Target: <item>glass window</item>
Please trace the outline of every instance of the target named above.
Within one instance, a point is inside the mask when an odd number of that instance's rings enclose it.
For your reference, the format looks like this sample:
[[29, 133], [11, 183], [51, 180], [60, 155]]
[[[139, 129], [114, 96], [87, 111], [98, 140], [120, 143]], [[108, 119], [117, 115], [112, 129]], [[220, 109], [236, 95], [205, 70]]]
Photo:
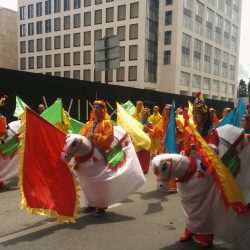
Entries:
[[218, 92], [219, 90], [219, 81], [215, 80], [213, 80], [213, 85], [212, 89], [213, 91]]
[[214, 75], [220, 76], [220, 70], [221, 54], [221, 50], [217, 48], [214, 48], [214, 67], [213, 65], [214, 73], [213, 71]]
[[74, 14], [74, 28], [79, 28], [81, 25], [81, 15], [79, 14]]
[[42, 51], [43, 49], [43, 40], [41, 39], [37, 39], [37, 51]]
[[74, 52], [73, 55], [73, 65], [80, 65], [80, 52]]
[[70, 16], [64, 16], [64, 30], [70, 29], [70, 25], [71, 27], [70, 22]]
[[60, 31], [61, 29], [61, 18], [59, 17], [57, 18], [55, 18], [54, 21], [54, 31]]
[[171, 52], [169, 49], [168, 51], [164, 51], [164, 63], [163, 61], [164, 65], [171, 64]]
[[61, 72], [60, 71], [56, 71], [55, 73], [54, 71], [54, 76], [59, 77], [61, 77]]
[[214, 12], [212, 10], [208, 9], [207, 8], [206, 28], [206, 38], [211, 39], [209, 40], [213, 40], [213, 26]]
[[74, 0], [74, 9], [78, 9], [81, 8], [81, 0]]
[[90, 26], [91, 24], [91, 12], [85, 12], [84, 15], [84, 26]]
[[70, 10], [70, 0], [64, 0], [64, 11], [66, 11]]
[[43, 56], [37, 56], [37, 68], [43, 68]]
[[172, 11], [168, 11], [166, 12], [165, 13], [165, 25], [172, 25]]
[[130, 6], [130, 16], [131, 20], [133, 18], [138, 18], [139, 16], [139, 2], [134, 2], [136, 3], [131, 3]]
[[212, 46], [206, 43], [205, 45], [204, 60], [204, 71], [207, 73], [211, 73], [212, 69]]
[[91, 70], [89, 69], [85, 69], [87, 70], [83, 70], [83, 80], [88, 81], [92, 80], [91, 79]]
[[172, 5], [173, 1], [174, 0], [165, 0], [166, 5]]
[[238, 28], [236, 26], [232, 25], [232, 31], [231, 44], [232, 46], [231, 47], [234, 52], [237, 52], [238, 46], [237, 48], [238, 33]]
[[52, 31], [51, 24], [51, 19], [47, 20], [45, 20], [45, 32], [48, 33]]
[[80, 80], [80, 70], [74, 70], [73, 73], [73, 78], [79, 80]]
[[180, 84], [185, 86], [189, 86], [190, 84], [190, 74], [185, 72], [181, 72], [181, 75]]
[[30, 36], [34, 35], [34, 23], [29, 23], [28, 26], [28, 35]]
[[54, 57], [54, 66], [57, 67], [61, 67], [61, 54], [55, 54]]
[[98, 9], [100, 10], [95, 10], [95, 24], [102, 24], [102, 9]]
[[137, 81], [137, 66], [129, 66], [128, 73], [128, 80], [131, 81]]
[[226, 93], [227, 91], [227, 83], [222, 82], [221, 85], [221, 90], [219, 90], [223, 93]]
[[64, 66], [70, 66], [70, 53], [64, 53]]
[[91, 31], [86, 31], [88, 32], [84, 32], [84, 45], [91, 45]]
[[138, 24], [131, 24], [130, 27], [129, 34], [129, 38], [130, 40], [134, 39], [138, 39]]
[[38, 2], [37, 4], [36, 2], [36, 16], [39, 17], [43, 15], [42, 8], [42, 2]]
[[36, 24], [36, 28], [37, 34], [42, 34], [43, 30], [43, 25], [42, 21], [38, 21]]
[[121, 46], [120, 49], [120, 61], [125, 61], [125, 46]]
[[230, 80], [235, 80], [236, 78], [236, 74], [235, 76], [236, 70], [236, 57], [232, 55], [230, 57]]
[[102, 0], [95, 0], [95, 4], [97, 5], [98, 4], [102, 4]]
[[25, 24], [21, 24], [23, 25], [20, 25], [20, 37], [24, 37], [26, 34], [26, 28]]
[[66, 34], [68, 35], [64, 35], [64, 48], [70, 48], [70, 42], [71, 44], [70, 38], [70, 34]]
[[26, 53], [26, 41], [21, 41], [20, 44], [20, 53]]
[[170, 45], [171, 43], [171, 36], [172, 32], [170, 31], [165, 31], [164, 40], [164, 44], [166, 45]]
[[31, 4], [29, 5], [28, 6], [28, 18], [33, 18], [34, 16], [34, 6], [35, 5]]
[[98, 29], [100, 30], [95, 30], [94, 35], [94, 39], [97, 40], [101, 39], [102, 37], [102, 29]]
[[203, 87], [205, 90], [209, 90], [210, 89], [211, 79], [207, 78], [204, 78], [203, 83]]
[[29, 40], [28, 43], [28, 52], [34, 52], [34, 40]]
[[58, 13], [61, 12], [61, 0], [54, 0], [54, 13]]
[[125, 79], [125, 68], [123, 67], [119, 67], [121, 68], [116, 69], [116, 81], [118, 82], [126, 80]]
[[54, 49], [61, 49], [61, 36], [55, 36], [54, 39]]
[[91, 5], [91, 0], [84, 0], [84, 7], [92, 6]]
[[184, 1], [183, 4], [184, 8], [190, 10], [191, 12], [192, 8], [192, 0], [182, 0]]
[[83, 63], [84, 65], [91, 64], [91, 50], [87, 50], [89, 51], [84, 51], [83, 58]]
[[94, 71], [94, 81], [97, 82], [101, 82], [101, 73], [103, 72], [99, 71]]
[[20, 66], [21, 70], [26, 70], [26, 58], [20, 58]]
[[18, 9], [20, 9], [20, 18], [19, 16], [20, 20], [24, 20], [25, 18], [25, 6], [22, 6]]
[[106, 10], [106, 23], [111, 22], [115, 21], [114, 20], [114, 8], [112, 7], [108, 8]]
[[126, 5], [119, 5], [118, 7], [117, 20], [119, 21], [127, 19], [126, 18]]
[[221, 44], [222, 40], [222, 31], [223, 21], [221, 16], [220, 15], [216, 15], [216, 19], [215, 20], [216, 24], [215, 31], [215, 42], [219, 44]]
[[202, 41], [198, 40], [199, 39], [194, 39], [194, 53], [193, 64], [193, 68], [197, 70], [201, 70], [202, 66], [201, 53], [202, 55]]
[[52, 41], [51, 37], [46, 37], [45, 40], [45, 50], [51, 50], [52, 48]]
[[121, 26], [117, 27], [117, 34], [119, 37], [120, 41], [125, 41], [126, 35], [126, 26]]
[[200, 88], [201, 84], [201, 76], [195, 75], [193, 75], [193, 77], [192, 86], [196, 88]]
[[28, 60], [28, 68], [30, 69], [34, 69], [34, 57], [29, 57]]
[[71, 76], [71, 72], [69, 71], [64, 71], [64, 78], [70, 78]]
[[182, 38], [182, 54], [181, 65], [186, 67], [190, 67], [191, 60], [190, 56], [191, 52], [191, 36], [187, 35], [188, 34], [183, 33]]
[[222, 67], [222, 77], [227, 78], [228, 78], [228, 66], [229, 58], [229, 54], [225, 52], [223, 52], [223, 56]]
[[73, 35], [73, 39], [74, 47], [78, 47], [81, 45], [81, 41], [80, 37], [81, 39], [81, 34], [80, 33], [76, 33]]
[[50, 15], [51, 13], [51, 0], [46, 0], [45, 3], [45, 15]]
[[138, 46], [136, 45], [130, 45], [129, 48], [129, 60], [137, 60], [138, 58]]
[[106, 28], [105, 33], [106, 37], [109, 37], [114, 35], [114, 29], [112, 28]]

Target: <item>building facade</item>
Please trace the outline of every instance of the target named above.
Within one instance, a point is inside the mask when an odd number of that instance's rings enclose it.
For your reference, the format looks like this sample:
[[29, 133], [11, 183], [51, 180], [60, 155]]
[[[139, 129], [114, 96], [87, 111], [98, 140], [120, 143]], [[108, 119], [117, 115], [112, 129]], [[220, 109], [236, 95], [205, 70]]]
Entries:
[[17, 18], [18, 14], [16, 11], [10, 10], [6, 8], [0, 7], [0, 68], [17, 69], [18, 69], [18, 25], [17, 27], [18, 20]]
[[94, 55], [94, 41], [107, 36], [118, 35], [120, 39], [120, 68], [110, 71], [108, 75], [109, 83], [187, 95], [194, 95], [195, 92], [200, 91], [208, 98], [233, 101], [236, 94], [239, 54], [239, 45], [241, 0], [87, 0], [19, 0], [19, 69], [27, 71], [100, 82], [105, 82], [104, 72], [95, 72]]

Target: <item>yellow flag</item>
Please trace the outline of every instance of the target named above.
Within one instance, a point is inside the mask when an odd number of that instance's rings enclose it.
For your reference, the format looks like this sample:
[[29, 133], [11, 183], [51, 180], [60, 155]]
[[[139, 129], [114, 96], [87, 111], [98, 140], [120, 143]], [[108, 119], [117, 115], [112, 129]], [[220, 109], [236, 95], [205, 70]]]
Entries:
[[131, 138], [136, 151], [140, 151], [138, 150], [143, 149], [149, 150], [151, 145], [151, 141], [149, 137], [143, 130], [143, 125], [135, 119], [129, 114], [123, 108], [118, 102], [117, 104], [117, 122], [118, 126], [122, 127], [128, 133]]

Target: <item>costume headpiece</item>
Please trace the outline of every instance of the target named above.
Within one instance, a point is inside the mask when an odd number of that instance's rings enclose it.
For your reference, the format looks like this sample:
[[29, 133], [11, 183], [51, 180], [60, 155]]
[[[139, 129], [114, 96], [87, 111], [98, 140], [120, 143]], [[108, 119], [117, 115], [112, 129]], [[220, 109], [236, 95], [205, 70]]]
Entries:
[[6, 96], [5, 94], [0, 100], [0, 107], [3, 107], [5, 104], [5, 102], [8, 98], [7, 94]]
[[106, 111], [107, 109], [106, 102], [105, 104], [104, 100], [97, 100], [94, 102], [94, 106], [98, 106]]
[[193, 105], [193, 109], [194, 111], [198, 111], [202, 113], [208, 113], [208, 108], [206, 104], [205, 103], [205, 99], [201, 96], [201, 92], [199, 92], [196, 94], [196, 98]]

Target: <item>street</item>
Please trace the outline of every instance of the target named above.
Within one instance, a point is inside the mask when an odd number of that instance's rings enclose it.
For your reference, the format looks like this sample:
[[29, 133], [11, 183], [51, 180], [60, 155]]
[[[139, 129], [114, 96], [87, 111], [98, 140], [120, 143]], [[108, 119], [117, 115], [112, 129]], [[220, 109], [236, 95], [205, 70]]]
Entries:
[[[65, 250], [126, 250], [131, 249], [142, 250], [185, 250], [198, 249], [194, 242], [180, 243], [178, 241], [179, 236], [183, 233], [184, 227], [184, 221], [181, 204], [178, 194], [163, 194], [156, 191], [156, 180], [151, 171], [146, 177], [148, 182], [134, 194], [124, 201], [111, 207], [108, 211], [106, 217], [101, 218], [97, 218], [90, 214], [88, 215], [81, 213], [75, 224], [59, 224], [52, 219], [31, 215], [19, 208], [19, 191], [15, 183], [9, 184], [10, 190], [0, 192], [0, 198], [1, 202], [0, 211], [0, 249], [10, 249], [38, 250], [42, 249]], [[250, 241], [250, 217], [237, 216], [233, 213], [225, 214], [221, 219], [216, 235], [213, 249], [249, 249]]]

